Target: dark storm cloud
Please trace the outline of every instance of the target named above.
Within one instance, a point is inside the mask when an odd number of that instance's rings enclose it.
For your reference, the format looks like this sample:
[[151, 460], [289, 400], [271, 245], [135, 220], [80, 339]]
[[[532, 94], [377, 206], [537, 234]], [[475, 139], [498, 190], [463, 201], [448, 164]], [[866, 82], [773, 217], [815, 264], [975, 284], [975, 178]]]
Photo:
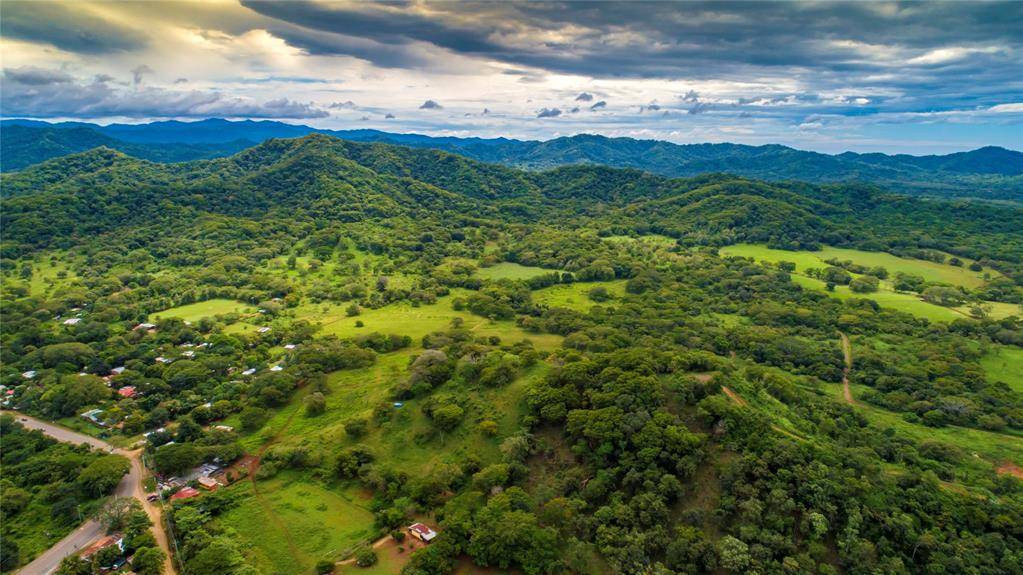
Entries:
[[57, 70], [51, 70], [28, 66], [11, 69], [4, 70], [4, 79], [23, 85], [30, 86], [44, 86], [56, 84], [68, 83], [73, 81], [73, 77], [67, 73]]
[[549, 118], [561, 116], [562, 112], [559, 108], [543, 108], [537, 112], [537, 118]]
[[606, 108], [607, 104], [606, 101], [601, 100], [592, 105], [589, 109], [592, 111], [595, 111], [602, 108]]
[[[969, 105], [986, 105], [1023, 98], [1023, 85], [1018, 64], [1023, 47], [1023, 2], [944, 2], [922, 3], [838, 2], [547, 3], [543, 2], [487, 3], [428, 3], [428, 11], [418, 4], [340, 3], [301, 1], [283, 3], [243, 0], [243, 5], [274, 20], [267, 28], [296, 46], [318, 54], [344, 54], [366, 59], [380, 66], [417, 68], [432, 60], [414, 47], [428, 44], [457, 54], [480, 57], [536, 70], [596, 77], [741, 80], [781, 75], [799, 79], [821, 90], [858, 86], [895, 89], [911, 94], [919, 107], [944, 107], [947, 102], [926, 93], [934, 84], [953, 94], [964, 94]], [[997, 99], [977, 88], [984, 82], [998, 86]], [[359, 43], [388, 48], [378, 52]], [[608, 43], [609, 35], [621, 40]]]
[[711, 105], [707, 103], [698, 102], [688, 109], [688, 114], [693, 115], [704, 113], [710, 109]]
[[[230, 117], [307, 119], [327, 117], [328, 113], [311, 104], [280, 98], [263, 102], [228, 96], [220, 92], [192, 90], [183, 91], [143, 86], [137, 82], [115, 83], [103, 77], [96, 77], [88, 82], [79, 81], [58, 71], [19, 68], [5, 70], [0, 81], [0, 91], [3, 95], [3, 112], [7, 116], [42, 117], [77, 117], [81, 118], [118, 117], [144, 118], [149, 117]], [[140, 70], [132, 70], [133, 80], [139, 77]], [[56, 85], [58, 89], [39, 89]]]
[[74, 10], [73, 6], [48, 2], [4, 2], [3, 17], [0, 21], [0, 34], [5, 38], [52, 45], [64, 51], [95, 55], [106, 54], [137, 49], [146, 45], [146, 39], [133, 30], [78, 10]]
[[578, 95], [575, 99], [575, 101], [579, 101], [588, 102], [593, 100], [594, 96], [589, 93], [583, 92]]
[[443, 107], [437, 102], [433, 100], [426, 100], [423, 104], [419, 106], [419, 109], [425, 109], [429, 110], [436, 109], [442, 109]]
[[131, 70], [133, 78], [133, 85], [139, 85], [142, 81], [145, 74], [151, 74], [155, 71], [147, 65], [143, 64], [138, 66]]

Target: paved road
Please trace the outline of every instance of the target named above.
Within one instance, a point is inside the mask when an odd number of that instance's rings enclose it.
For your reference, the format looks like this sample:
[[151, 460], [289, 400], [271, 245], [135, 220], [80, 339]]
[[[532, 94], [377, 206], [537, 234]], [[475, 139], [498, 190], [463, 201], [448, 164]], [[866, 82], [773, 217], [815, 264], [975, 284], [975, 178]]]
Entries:
[[[164, 570], [166, 574], [175, 575], [175, 570], [170, 558], [168, 539], [163, 527], [160, 509], [148, 502], [142, 484], [143, 476], [143, 467], [141, 461], [141, 450], [127, 451], [119, 449], [97, 438], [82, 434], [54, 424], [15, 412], [2, 412], [14, 416], [19, 423], [27, 428], [39, 430], [59, 441], [77, 444], [86, 443], [95, 448], [127, 457], [131, 464], [128, 473], [124, 476], [115, 489], [115, 497], [133, 497], [139, 500], [153, 523], [154, 536], [167, 557]], [[97, 521], [91, 519], [18, 571], [19, 575], [48, 575], [56, 570], [62, 560], [100, 538], [105, 532], [104, 527]]]

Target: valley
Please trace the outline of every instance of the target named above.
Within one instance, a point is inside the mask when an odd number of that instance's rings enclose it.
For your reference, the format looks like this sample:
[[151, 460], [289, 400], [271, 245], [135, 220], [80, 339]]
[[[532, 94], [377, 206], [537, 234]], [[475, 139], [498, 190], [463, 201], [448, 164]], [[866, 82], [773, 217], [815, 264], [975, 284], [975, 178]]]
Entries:
[[[979, 568], [997, 561], [986, 534], [1013, 541], [1023, 488], [1011, 471], [1023, 462], [1023, 416], [1017, 353], [1023, 340], [1019, 207], [916, 200], [853, 187], [776, 184], [723, 175], [673, 179], [597, 166], [526, 172], [432, 151], [314, 137], [269, 142], [225, 159], [169, 165], [95, 149], [5, 176], [2, 380], [10, 406], [125, 446], [140, 446], [160, 484], [176, 557], [186, 573], [576, 573], [637, 572], [646, 557], [679, 574], [695, 563], [739, 573], [745, 567], [723, 567], [738, 542], [748, 546], [743, 565], [823, 572], [900, 571], [927, 532], [929, 560]], [[420, 522], [441, 534], [431, 545], [412, 546], [408, 526]], [[198, 481], [204, 465], [214, 467], [218, 486], [207, 492]], [[880, 518], [898, 516], [907, 526], [893, 536]]]

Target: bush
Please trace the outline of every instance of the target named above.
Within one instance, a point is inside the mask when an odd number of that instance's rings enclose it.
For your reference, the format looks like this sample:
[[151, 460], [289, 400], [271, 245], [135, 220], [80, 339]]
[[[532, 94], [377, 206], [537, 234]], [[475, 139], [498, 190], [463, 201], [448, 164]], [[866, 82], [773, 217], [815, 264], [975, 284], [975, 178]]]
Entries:
[[322, 559], [317, 562], [315, 568], [315, 572], [319, 575], [325, 575], [334, 572], [335, 567], [335, 563], [331, 560], [327, 559]]
[[357, 438], [364, 436], [368, 429], [368, 421], [363, 418], [357, 418], [346, 421], [344, 424], [345, 433], [350, 437]]
[[850, 290], [857, 293], [869, 293], [876, 292], [879, 287], [879, 279], [876, 277], [868, 275], [864, 275], [851, 280], [849, 284]]
[[363, 546], [355, 551], [355, 562], [358, 567], [368, 567], [377, 563], [378, 559], [376, 554], [373, 549], [367, 546]]
[[307, 416], [318, 416], [325, 412], [326, 408], [326, 402], [324, 394], [319, 392], [314, 392], [307, 397], [305, 401], [305, 411]]

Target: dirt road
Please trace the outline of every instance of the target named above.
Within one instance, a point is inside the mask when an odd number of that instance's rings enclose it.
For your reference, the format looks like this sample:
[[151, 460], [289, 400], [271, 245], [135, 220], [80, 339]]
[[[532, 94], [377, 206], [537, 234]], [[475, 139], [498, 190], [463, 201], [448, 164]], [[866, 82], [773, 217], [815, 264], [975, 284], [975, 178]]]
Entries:
[[852, 351], [850, 341], [847, 335], [842, 332], [839, 332], [841, 339], [841, 344], [844, 356], [844, 365], [842, 378], [843, 394], [846, 402], [851, 405], [855, 405], [855, 401], [852, 395], [848, 377], [853, 365]]
[[[115, 497], [132, 497], [139, 500], [153, 524], [153, 531], [155, 538], [166, 556], [164, 571], [165, 575], [177, 575], [171, 559], [167, 535], [163, 527], [161, 510], [146, 500], [146, 494], [143, 487], [144, 472], [141, 460], [141, 450], [129, 451], [119, 449], [97, 438], [73, 431], [58, 425], [15, 412], [6, 411], [2, 413], [12, 415], [24, 427], [41, 431], [45, 434], [59, 441], [76, 444], [86, 443], [94, 448], [110, 453], [114, 453], [128, 458], [130, 463], [129, 471], [122, 479], [115, 489]], [[19, 575], [48, 575], [56, 570], [62, 560], [96, 540], [104, 534], [105, 530], [99, 522], [91, 519], [18, 571]]]

